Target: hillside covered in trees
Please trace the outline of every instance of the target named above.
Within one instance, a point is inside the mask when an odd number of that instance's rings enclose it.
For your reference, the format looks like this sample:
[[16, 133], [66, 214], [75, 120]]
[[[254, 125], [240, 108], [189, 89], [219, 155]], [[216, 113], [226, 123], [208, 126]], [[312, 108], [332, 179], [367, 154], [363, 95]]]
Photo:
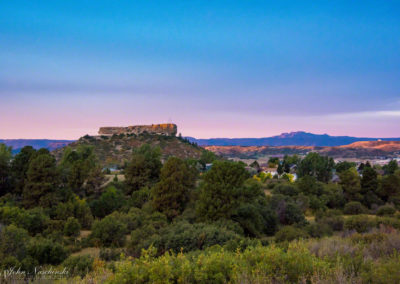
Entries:
[[[87, 283], [398, 283], [400, 279], [400, 212], [400, 172], [397, 162], [393, 161], [381, 168], [367, 164], [358, 167], [348, 162], [334, 163], [332, 158], [313, 152], [304, 157], [290, 156], [274, 161], [280, 169], [279, 175], [273, 176], [260, 172], [250, 174], [249, 167], [242, 163], [218, 159], [213, 153], [202, 150], [180, 138], [158, 137], [155, 143], [146, 143], [147, 138], [115, 137], [97, 139], [85, 137], [54, 155], [47, 150], [25, 147], [15, 156], [10, 148], [0, 143], [0, 268], [5, 271], [18, 268], [26, 273], [17, 276], [21, 279], [40, 280], [42, 276], [32, 272], [39, 267], [43, 270], [66, 271], [64, 275], [51, 275], [53, 280]], [[102, 156], [113, 151], [104, 149], [107, 140], [113, 147], [140, 140], [137, 147], [126, 153], [118, 171], [113, 172], [103, 166], [123, 159], [117, 154]], [[186, 155], [180, 146], [191, 150], [193, 155]], [[294, 168], [299, 179], [291, 179]], [[339, 176], [338, 182], [331, 182], [334, 174]], [[111, 157], [110, 162], [103, 160]]]

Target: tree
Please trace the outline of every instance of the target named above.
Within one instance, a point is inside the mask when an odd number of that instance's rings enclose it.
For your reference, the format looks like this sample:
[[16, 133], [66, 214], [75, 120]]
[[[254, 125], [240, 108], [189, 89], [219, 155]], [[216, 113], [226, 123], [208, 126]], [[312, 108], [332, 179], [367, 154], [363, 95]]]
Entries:
[[383, 177], [381, 181], [380, 187], [378, 192], [381, 198], [385, 201], [389, 201], [391, 200], [396, 201], [400, 194], [400, 176], [395, 174], [391, 174]]
[[33, 147], [29, 146], [24, 146], [18, 154], [16, 154], [12, 162], [12, 171], [15, 184], [14, 192], [17, 194], [22, 194], [25, 184], [27, 177], [27, 173], [30, 161], [31, 160], [33, 156], [35, 156], [36, 151]]
[[4, 144], [0, 144], [0, 197], [11, 190], [11, 157], [12, 159], [11, 147], [8, 147]]
[[306, 175], [313, 176], [319, 181], [324, 182], [329, 182], [332, 177], [332, 172], [334, 165], [333, 159], [326, 156], [322, 156], [315, 152], [311, 152], [300, 162], [297, 171], [298, 177], [302, 177]]
[[95, 200], [91, 203], [91, 208], [94, 216], [102, 218], [110, 214], [114, 211], [117, 210], [123, 206], [125, 202], [125, 199], [123, 193], [119, 190], [113, 186], [109, 186], [102, 194], [99, 199]]
[[358, 201], [362, 200], [362, 195], [360, 194], [361, 190], [361, 185], [359, 175], [356, 169], [355, 168], [351, 168], [339, 174], [340, 180], [340, 184], [342, 187], [345, 195], [348, 201]]
[[33, 159], [30, 163], [27, 173], [27, 181], [24, 188], [23, 195], [23, 201], [25, 206], [29, 208], [36, 206], [49, 207], [56, 202], [54, 193], [56, 188], [58, 184], [58, 175], [56, 167], [56, 163], [54, 157], [50, 154], [44, 151]]
[[363, 170], [363, 172], [361, 180], [361, 193], [363, 196], [363, 204], [364, 204], [369, 207], [373, 204], [378, 204], [379, 202], [379, 197], [377, 196], [378, 184], [378, 180], [376, 171], [371, 167], [369, 166], [365, 166]]
[[396, 160], [391, 160], [388, 164], [383, 167], [384, 170], [386, 175], [393, 174], [399, 169], [398, 164]]
[[75, 237], [79, 236], [80, 232], [81, 226], [77, 219], [76, 219], [73, 217], [69, 217], [66, 222], [64, 226], [64, 233], [66, 236]]
[[145, 144], [138, 148], [134, 152], [132, 158], [130, 162], [126, 167], [125, 172], [126, 182], [128, 186], [128, 194], [130, 194], [134, 191], [138, 190], [143, 187], [148, 186], [150, 187], [158, 181], [162, 165], [160, 159], [161, 155], [161, 151], [159, 147], [153, 148], [148, 144]]
[[336, 172], [339, 173], [343, 172], [351, 168], [356, 167], [356, 163], [353, 162], [343, 161], [338, 163], [335, 166]]
[[94, 153], [94, 148], [91, 146], [81, 145], [76, 148], [68, 147], [64, 150], [63, 156], [60, 163], [61, 172], [64, 179], [70, 188], [76, 193], [82, 193], [81, 191], [85, 182], [88, 178], [93, 176], [95, 172], [101, 176], [103, 175], [97, 164], [97, 159]]
[[187, 201], [190, 188], [194, 187], [195, 181], [195, 175], [190, 170], [187, 164], [182, 160], [176, 157], [170, 157], [161, 169], [160, 180], [152, 189], [151, 193], [152, 203], [155, 209], [165, 214], [170, 219], [174, 218], [182, 212]]
[[120, 219], [113, 215], [108, 215], [103, 219], [99, 221], [95, 221], [92, 227], [92, 232], [90, 236], [91, 239], [103, 246], [124, 246], [126, 239], [127, 227]]
[[203, 182], [200, 189], [199, 199], [197, 205], [196, 211], [199, 218], [203, 220], [217, 220], [221, 218], [229, 219], [237, 206], [240, 190], [243, 186], [245, 180], [250, 177], [248, 173], [245, 169], [244, 166], [238, 163], [227, 161], [216, 161], [211, 169], [204, 175]]

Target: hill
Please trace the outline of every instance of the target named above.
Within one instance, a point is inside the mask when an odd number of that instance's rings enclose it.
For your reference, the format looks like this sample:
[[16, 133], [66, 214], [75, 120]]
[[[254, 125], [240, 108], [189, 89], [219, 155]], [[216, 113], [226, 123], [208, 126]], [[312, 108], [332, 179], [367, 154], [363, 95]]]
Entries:
[[243, 146], [206, 146], [205, 148], [208, 150], [225, 157], [233, 158], [233, 157], [246, 159], [249, 158], [255, 158], [263, 156], [293, 154], [298, 154], [303, 155], [313, 151], [336, 158], [368, 158], [391, 157], [396, 157], [400, 156], [400, 141], [360, 141], [362, 142], [357, 142], [347, 145], [330, 147], [310, 146], [251, 146], [247, 147]]
[[[159, 135], [155, 134], [144, 133], [139, 135], [131, 134], [124, 134], [109, 136], [87, 136], [82, 137], [77, 141], [69, 144], [68, 147], [76, 148], [81, 145], [94, 146], [94, 151], [103, 166], [108, 165], [121, 165], [126, 161], [130, 160], [133, 150], [138, 147], [146, 143], [155, 146], [159, 146], [161, 149], [163, 160], [171, 156], [176, 156], [184, 159], [189, 158], [199, 158], [205, 149], [193, 144], [185, 139], [174, 136]], [[61, 158], [64, 148], [54, 150], [53, 153], [57, 159]]]
[[375, 141], [379, 140], [386, 141], [400, 141], [400, 138], [368, 138], [345, 136], [331, 136], [327, 134], [316, 134], [300, 131], [296, 132], [284, 133], [276, 136], [260, 138], [220, 138], [198, 139], [191, 137], [187, 137], [188, 141], [194, 142], [201, 146], [318, 146], [338, 146], [347, 145], [359, 141]]

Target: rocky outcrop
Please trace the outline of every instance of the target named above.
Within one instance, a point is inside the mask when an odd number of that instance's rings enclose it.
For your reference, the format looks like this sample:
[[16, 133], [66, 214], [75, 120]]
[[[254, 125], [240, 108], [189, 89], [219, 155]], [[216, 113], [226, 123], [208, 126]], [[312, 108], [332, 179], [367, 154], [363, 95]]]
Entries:
[[164, 124], [141, 125], [130, 126], [126, 127], [102, 127], [98, 130], [99, 135], [130, 134], [136, 134], [136, 135], [144, 133], [163, 135], [170, 136], [175, 136], [177, 133], [177, 125], [170, 123], [166, 123]]

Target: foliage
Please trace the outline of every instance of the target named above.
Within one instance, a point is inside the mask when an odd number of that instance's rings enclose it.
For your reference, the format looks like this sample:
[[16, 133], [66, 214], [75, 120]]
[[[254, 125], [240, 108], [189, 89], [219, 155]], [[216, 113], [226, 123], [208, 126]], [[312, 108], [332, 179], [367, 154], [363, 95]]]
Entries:
[[126, 182], [128, 186], [128, 194], [141, 188], [147, 186], [151, 186], [158, 181], [162, 165], [160, 160], [161, 154], [160, 148], [153, 148], [148, 144], [144, 144], [139, 148], [135, 149], [131, 160], [127, 166], [125, 172]]
[[75, 237], [79, 236], [80, 232], [81, 226], [77, 219], [76, 219], [73, 217], [69, 217], [65, 223], [64, 228], [64, 234], [67, 236]]
[[31, 160], [27, 173], [27, 181], [26, 181], [23, 193], [23, 201], [26, 207], [31, 208], [38, 205], [42, 207], [49, 207], [55, 203], [55, 190], [57, 186], [59, 176], [56, 167], [55, 159], [52, 155], [47, 152], [42, 153], [38, 151], [36, 157]]
[[332, 177], [332, 172], [334, 165], [333, 159], [326, 156], [322, 156], [315, 152], [311, 152], [299, 163], [297, 171], [298, 177], [302, 177], [307, 175], [315, 177], [318, 180], [322, 182], [329, 182]]
[[78, 275], [82, 277], [83, 277], [91, 271], [92, 271], [93, 267], [93, 263], [94, 261], [93, 257], [92, 257], [88, 255], [83, 255], [79, 256], [71, 256], [66, 259], [63, 263], [63, 266], [66, 267], [71, 275]]
[[394, 215], [395, 214], [396, 210], [393, 206], [389, 205], [384, 205], [380, 207], [379, 207], [377, 211], [376, 215], [381, 216], [387, 216]]
[[0, 196], [4, 195], [5, 194], [11, 190], [12, 182], [11, 161], [12, 156], [11, 151], [11, 147], [8, 147], [4, 144], [0, 143]]
[[112, 186], [108, 186], [98, 199], [94, 200], [90, 205], [93, 215], [96, 217], [104, 218], [105, 216], [110, 214], [116, 210], [120, 209], [125, 203], [125, 198], [123, 194], [120, 190], [115, 187], [111, 185]]
[[354, 215], [360, 214], [367, 213], [367, 209], [359, 202], [357, 201], [353, 201], [346, 204], [343, 211], [345, 214]]
[[203, 182], [200, 191], [199, 198], [196, 209], [199, 220], [217, 220], [221, 218], [229, 219], [233, 213], [234, 210], [237, 206], [238, 200], [245, 181], [249, 176], [243, 165], [234, 162], [224, 161], [215, 161], [213, 166], [203, 177]]
[[176, 157], [170, 157], [161, 169], [160, 180], [152, 189], [151, 193], [152, 203], [155, 209], [165, 214], [169, 218], [171, 219], [182, 213], [185, 205], [189, 198], [189, 189], [194, 187], [196, 175], [183, 160]]
[[126, 240], [127, 226], [115, 215], [109, 215], [101, 220], [97, 220], [93, 223], [92, 230], [90, 237], [93, 241], [93, 242], [97, 243], [101, 246], [115, 246], [119, 247], [124, 245]]

